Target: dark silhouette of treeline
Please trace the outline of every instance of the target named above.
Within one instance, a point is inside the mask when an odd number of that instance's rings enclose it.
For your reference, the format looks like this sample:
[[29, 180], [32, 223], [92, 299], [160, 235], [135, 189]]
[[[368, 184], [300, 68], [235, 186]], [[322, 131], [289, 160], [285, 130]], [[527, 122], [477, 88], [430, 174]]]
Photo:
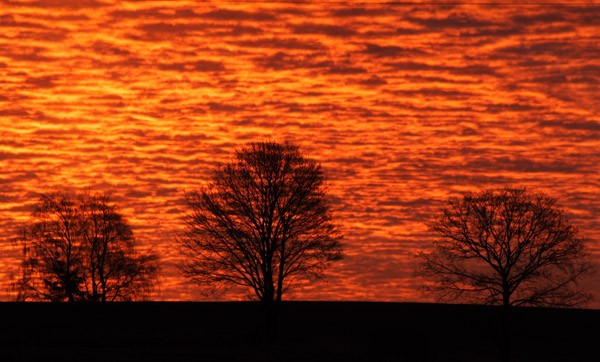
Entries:
[[[272, 312], [266, 318], [275, 319], [277, 306], [287, 292], [307, 282], [322, 279], [330, 265], [344, 258], [343, 234], [334, 220], [324, 174], [319, 162], [306, 157], [298, 145], [290, 142], [249, 142], [237, 151], [229, 163], [216, 167], [210, 180], [196, 190], [186, 193], [186, 211], [181, 221], [186, 228], [172, 241], [182, 258], [178, 266], [181, 275], [201, 287], [204, 293], [215, 294], [229, 287], [244, 287], [255, 299], [272, 306]], [[433, 249], [419, 253], [421, 261], [414, 274], [434, 281], [422, 287], [442, 301], [462, 301], [504, 306], [577, 307], [586, 305], [593, 295], [580, 287], [579, 281], [593, 272], [594, 267], [585, 240], [551, 196], [521, 188], [505, 187], [465, 193], [462, 198], [451, 199], [438, 215], [427, 223], [433, 235]], [[149, 252], [142, 255], [137, 251], [133, 231], [117, 207], [105, 193], [55, 192], [41, 195], [33, 210], [30, 222], [21, 228], [17, 239], [23, 252], [20, 276], [13, 287], [18, 301], [49, 301], [56, 302], [145, 300], [157, 284], [160, 270], [159, 255]]]
[[[258, 302], [127, 302], [105, 303], [0, 303], [0, 311], [5, 318], [0, 341], [0, 360], [7, 361], [323, 361], [501, 361], [499, 342], [502, 307], [496, 306], [407, 303], [351, 302], [283, 302], [280, 306], [278, 334], [275, 340], [265, 332], [265, 322], [261, 316], [264, 305]], [[510, 361], [597, 361], [600, 354], [597, 349], [597, 327], [600, 323], [600, 310], [513, 307]]]

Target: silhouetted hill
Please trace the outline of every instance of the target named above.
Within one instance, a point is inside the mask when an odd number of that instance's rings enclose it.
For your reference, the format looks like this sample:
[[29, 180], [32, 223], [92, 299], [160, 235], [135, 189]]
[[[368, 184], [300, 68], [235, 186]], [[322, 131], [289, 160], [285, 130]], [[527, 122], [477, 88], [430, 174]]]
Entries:
[[[285, 302], [281, 308], [277, 341], [269, 340], [265, 331], [264, 314], [259, 304], [250, 302], [199, 303], [183, 302], [145, 302], [100, 304], [0, 303], [0, 308], [4, 317], [0, 361], [302, 361], [500, 361], [501, 308], [485, 306], [402, 303], [335, 302]], [[511, 311], [511, 361], [599, 361], [600, 310], [516, 308]]]

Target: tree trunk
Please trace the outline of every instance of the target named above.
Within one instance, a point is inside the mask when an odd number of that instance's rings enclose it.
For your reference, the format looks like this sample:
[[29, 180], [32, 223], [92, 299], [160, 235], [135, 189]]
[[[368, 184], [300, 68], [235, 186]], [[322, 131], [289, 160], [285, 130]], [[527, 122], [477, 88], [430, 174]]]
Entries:
[[282, 243], [282, 246], [280, 252], [280, 258], [278, 274], [277, 286], [276, 297], [276, 303], [280, 303], [282, 299], [283, 287], [284, 270], [285, 264], [285, 244]]
[[91, 272], [90, 270], [92, 293], [92, 299], [93, 301], [97, 301], [98, 297], [98, 288], [96, 279], [97, 267], [97, 266], [94, 260], [95, 258], [94, 250], [94, 246], [92, 246], [89, 259]]
[[273, 278], [271, 270], [265, 270], [264, 273], [264, 285], [263, 302], [270, 303], [272, 303], [275, 299], [275, 295]]
[[503, 307], [505, 308], [509, 308], [510, 306], [510, 295], [506, 292], [504, 292], [503, 295]]

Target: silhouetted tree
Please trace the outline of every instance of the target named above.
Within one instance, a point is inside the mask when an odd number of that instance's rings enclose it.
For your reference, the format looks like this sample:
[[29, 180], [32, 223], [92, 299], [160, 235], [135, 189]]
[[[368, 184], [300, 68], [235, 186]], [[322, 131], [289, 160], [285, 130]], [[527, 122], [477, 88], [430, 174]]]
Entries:
[[284, 292], [305, 278], [321, 277], [324, 270], [331, 262], [342, 258], [342, 251], [337, 228], [332, 219], [324, 185], [323, 171], [318, 163], [303, 156], [298, 146], [290, 143], [258, 142], [249, 144], [235, 152], [235, 159], [223, 166], [217, 168], [210, 182], [202, 190], [186, 195], [190, 212], [185, 218], [187, 229], [180, 241], [181, 249], [187, 260], [180, 268], [184, 275], [214, 291], [224, 287], [235, 285], [250, 288], [259, 300], [266, 303], [280, 302]]
[[435, 242], [433, 252], [420, 254], [422, 261], [416, 274], [432, 278], [435, 283], [427, 289], [438, 294], [441, 300], [465, 299], [506, 306], [536, 306], [569, 307], [582, 305], [591, 299], [591, 295], [579, 289], [576, 282], [591, 271], [591, 265], [587, 260], [587, 254], [583, 239], [578, 236], [578, 230], [570, 224], [563, 212], [556, 205], [556, 200], [542, 193], [534, 193], [524, 189], [505, 188], [466, 194], [462, 199], [451, 200], [438, 218], [429, 225], [438, 238]]
[[106, 195], [101, 194], [56, 192], [42, 195], [35, 207], [31, 221], [21, 232], [20, 240], [23, 250], [22, 275], [17, 285], [20, 300], [42, 300], [58, 302], [91, 301], [126, 301], [143, 299], [155, 283], [158, 271], [158, 257], [153, 254], [136, 254], [134, 238], [131, 228]]

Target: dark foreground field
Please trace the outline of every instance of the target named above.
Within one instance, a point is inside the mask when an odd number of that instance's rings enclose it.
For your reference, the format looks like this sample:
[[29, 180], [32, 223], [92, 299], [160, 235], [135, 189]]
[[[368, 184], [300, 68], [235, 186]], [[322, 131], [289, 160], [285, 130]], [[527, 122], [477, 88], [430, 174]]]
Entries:
[[[256, 303], [209, 303], [149, 302], [142, 303], [82, 304], [0, 303], [3, 319], [0, 361], [310, 361], [500, 361], [501, 310], [495, 307], [398, 303], [321, 302], [286, 302], [281, 307], [277, 341], [267, 338], [261, 307]], [[513, 309], [510, 328], [511, 361], [600, 361], [600, 310]]]

